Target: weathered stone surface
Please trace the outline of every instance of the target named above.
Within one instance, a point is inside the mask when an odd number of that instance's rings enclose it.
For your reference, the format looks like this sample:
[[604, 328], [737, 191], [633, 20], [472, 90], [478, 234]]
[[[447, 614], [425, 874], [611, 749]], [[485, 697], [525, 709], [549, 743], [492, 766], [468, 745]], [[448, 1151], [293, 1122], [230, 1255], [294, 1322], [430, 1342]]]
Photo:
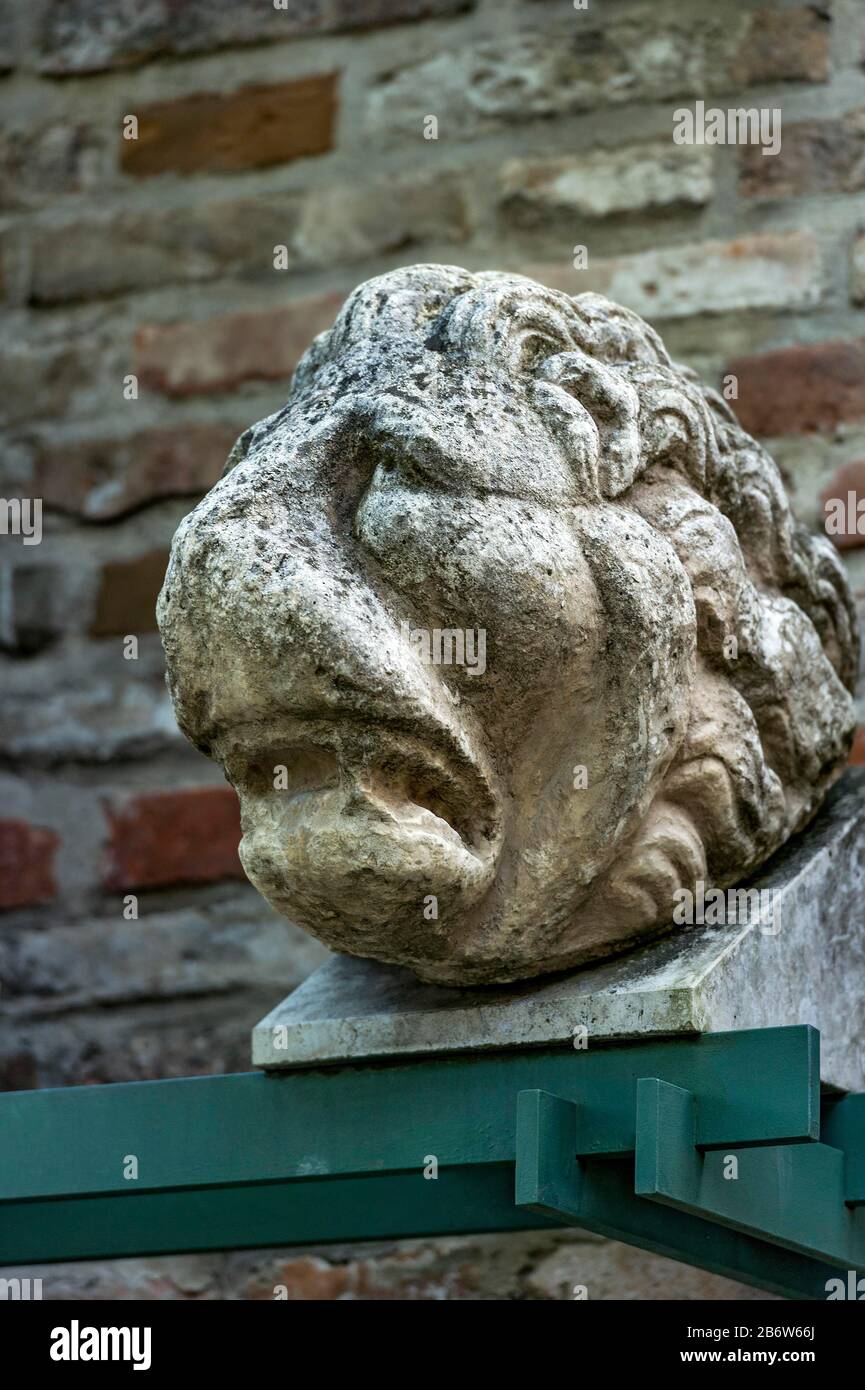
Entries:
[[223, 765], [241, 800], [245, 871], [274, 906], [341, 951], [404, 965], [436, 984], [502, 983], [612, 955], [669, 931], [679, 894], [741, 882], [811, 818], [850, 752], [858, 652], [855, 609], [835, 550], [794, 521], [776, 468], [715, 393], [671, 362], [657, 334], [633, 313], [588, 293], [573, 299], [519, 277], [416, 265], [362, 284], [298, 366], [287, 406], [240, 437], [221, 481], [179, 527], [158, 609], [176, 712], [186, 735]]
[[472, 7], [472, 0], [303, 0], [275, 5], [272, 0], [136, 0], [100, 0], [96, 7], [91, 0], [66, 0], [62, 6], [48, 5], [39, 32], [40, 69], [51, 74], [83, 73], [140, 63], [155, 57], [202, 53], [228, 46], [289, 40], [302, 35], [369, 28], [374, 26], [458, 13]]
[[119, 158], [122, 170], [143, 178], [163, 173], [219, 172], [258, 168], [323, 153], [332, 147], [336, 105], [337, 74], [329, 73], [299, 78], [286, 83], [243, 87], [230, 94], [203, 93], [153, 104], [135, 112], [139, 122], [137, 139], [121, 139]]
[[253, 1033], [253, 1064], [276, 1069], [370, 1057], [451, 1052], [545, 1044], [573, 1045], [574, 1028], [586, 1028], [588, 1046], [614, 1039], [748, 1029], [810, 1022], [821, 1031], [822, 1081], [857, 1090], [865, 1084], [865, 1057], [859, 1044], [865, 1025], [865, 996], [860, 985], [865, 965], [865, 923], [861, 909], [865, 878], [865, 773], [849, 771], [810, 828], [786, 845], [768, 872], [747, 885], [772, 897], [765, 925], [691, 926], [673, 937], [610, 963], [515, 989], [445, 989], [420, 983], [405, 969], [341, 957], [326, 963], [257, 1025]]
[[99, 172], [101, 149], [98, 135], [87, 127], [69, 122], [56, 121], [31, 129], [12, 126], [0, 134], [0, 209], [6, 211], [24, 207], [44, 199], [47, 193], [54, 195], [80, 191], [95, 182]]
[[541, 225], [557, 214], [602, 219], [620, 214], [652, 211], [660, 208], [699, 207], [707, 203], [712, 195], [712, 151], [706, 147], [686, 149], [661, 142], [600, 151], [582, 156], [509, 160], [501, 172], [502, 203], [508, 218], [524, 226]]
[[393, 141], [412, 134], [420, 140], [426, 113], [437, 113], [442, 137], [463, 139], [478, 132], [535, 118], [579, 113], [630, 102], [707, 97], [726, 92], [738, 93], [749, 83], [826, 79], [828, 72], [828, 26], [814, 8], [704, 11], [698, 20], [677, 2], [620, 7], [604, 22], [599, 7], [514, 32], [447, 50], [386, 75], [370, 94], [368, 123], [379, 139]]

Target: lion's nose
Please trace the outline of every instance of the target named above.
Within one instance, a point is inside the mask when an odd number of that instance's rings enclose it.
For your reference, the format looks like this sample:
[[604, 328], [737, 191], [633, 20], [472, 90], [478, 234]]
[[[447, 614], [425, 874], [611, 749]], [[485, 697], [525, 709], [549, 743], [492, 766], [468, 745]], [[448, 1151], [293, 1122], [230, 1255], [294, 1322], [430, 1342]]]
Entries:
[[[251, 488], [241, 515], [235, 507], [201, 513], [182, 540], [166, 600], [188, 624], [187, 683], [205, 689], [211, 724], [241, 717], [244, 702], [250, 719], [277, 713], [386, 718], [445, 710], [450, 702], [402, 634], [401, 625], [411, 618], [398, 594], [391, 593], [340, 511], [365, 483], [361, 472], [353, 479], [337, 469], [339, 498], [323, 506], [322, 491], [295, 485], [278, 499], [257, 497]], [[220, 671], [207, 674], [218, 654]], [[188, 666], [190, 652], [196, 651], [199, 659]], [[232, 711], [215, 708], [226, 700]]]

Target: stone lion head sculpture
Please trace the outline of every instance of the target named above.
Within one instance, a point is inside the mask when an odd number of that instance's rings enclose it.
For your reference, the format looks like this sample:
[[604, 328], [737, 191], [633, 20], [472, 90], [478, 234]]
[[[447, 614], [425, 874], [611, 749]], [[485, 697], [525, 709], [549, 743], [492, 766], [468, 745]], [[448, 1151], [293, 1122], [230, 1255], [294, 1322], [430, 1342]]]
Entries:
[[858, 636], [844, 572], [830, 544], [794, 521], [776, 466], [712, 390], [670, 359], [656, 332], [632, 312], [591, 293], [571, 298], [518, 276], [420, 264], [363, 283], [298, 365], [286, 407], [243, 433], [219, 482], [179, 526], [158, 610], [177, 719], [190, 740], [222, 764], [241, 801], [243, 866], [270, 904], [339, 951], [407, 965], [425, 980], [454, 984], [512, 981], [623, 951], [671, 928], [676, 890], [740, 882], [812, 816], [849, 752]]

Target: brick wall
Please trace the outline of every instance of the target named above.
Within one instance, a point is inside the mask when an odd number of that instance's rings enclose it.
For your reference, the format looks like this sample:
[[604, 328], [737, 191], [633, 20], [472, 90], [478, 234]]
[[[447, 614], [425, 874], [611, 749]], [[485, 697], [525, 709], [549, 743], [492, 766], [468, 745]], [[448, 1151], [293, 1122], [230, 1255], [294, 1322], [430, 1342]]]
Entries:
[[[0, 950], [3, 1086], [28, 1087], [245, 1069], [249, 1026], [324, 957], [317, 945], [271, 915], [241, 877], [236, 806], [217, 769], [183, 744], [168, 707], [153, 609], [173, 528], [217, 475], [237, 433], [282, 404], [294, 363], [355, 282], [404, 262], [435, 260], [524, 271], [565, 290], [598, 289], [633, 306], [659, 326], [674, 354], [717, 382], [733, 373], [743, 423], [770, 442], [801, 516], [819, 524], [824, 497], [865, 495], [865, 14], [860, 0], [805, 5], [784, 0], [589, 0], [585, 12], [559, 0], [255, 0], [0, 0], [0, 279], [5, 325], [1, 367], [2, 498], [42, 499], [42, 541], [0, 536]], [[264, 1297], [276, 1282], [313, 1297], [560, 1298], [585, 1281], [591, 1297], [749, 1296], [731, 1285], [575, 1235], [414, 1244], [387, 1250], [129, 1262], [46, 1273], [46, 1289], [100, 1297]], [[673, 145], [673, 110], [696, 101], [782, 110], [782, 152], [769, 158], [753, 147]], [[865, 598], [865, 536], [839, 537], [856, 591]], [[587, 247], [587, 267], [574, 270], [574, 246]]]

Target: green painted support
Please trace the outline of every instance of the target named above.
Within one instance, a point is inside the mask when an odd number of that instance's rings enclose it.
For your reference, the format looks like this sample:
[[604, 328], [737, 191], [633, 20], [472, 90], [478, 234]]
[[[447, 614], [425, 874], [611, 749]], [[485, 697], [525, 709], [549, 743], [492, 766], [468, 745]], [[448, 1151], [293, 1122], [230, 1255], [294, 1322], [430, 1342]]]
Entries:
[[117, 1154], [134, 1153], [139, 1159], [135, 1192], [341, 1176], [420, 1168], [424, 1154], [436, 1153], [442, 1166], [514, 1161], [515, 1096], [522, 1089], [540, 1085], [579, 1100], [592, 1120], [583, 1137], [584, 1152], [596, 1156], [626, 1155], [635, 1149], [635, 1088], [640, 1075], [653, 1074], [694, 1089], [703, 1098], [701, 1142], [709, 1146], [735, 1139], [739, 1144], [802, 1141], [819, 1136], [819, 1035], [809, 1026], [717, 1034], [575, 1051], [564, 1047], [305, 1070], [273, 1075], [258, 1073], [16, 1093], [0, 1095], [0, 1200], [131, 1192]]
[[679, 1211], [660, 1207], [635, 1194], [633, 1156], [628, 1160], [602, 1161], [575, 1158], [573, 1143], [578, 1121], [578, 1108], [573, 1102], [541, 1091], [526, 1091], [519, 1096], [516, 1168], [516, 1203], [525, 1210], [660, 1254], [792, 1298], [825, 1299], [828, 1280], [838, 1277], [835, 1266], [798, 1255], [725, 1226]]
[[[821, 1143], [740, 1149], [734, 1146], [702, 1153], [696, 1146], [699, 1103], [691, 1092], [652, 1077], [638, 1082], [635, 1191], [639, 1195], [775, 1243], [799, 1253], [850, 1268], [865, 1264], [865, 1212], [845, 1204], [845, 1152]], [[865, 1140], [865, 1131], [860, 1131], [860, 1144]]]
[[[808, 1026], [629, 1043], [587, 1049], [543, 1048], [313, 1069], [268, 1076], [259, 1073], [1, 1095], [0, 1100], [0, 1264], [536, 1228], [561, 1219], [793, 1297], [822, 1297], [831, 1267], [772, 1242], [638, 1196], [634, 1190], [638, 1082], [650, 1076], [698, 1096], [695, 1137], [702, 1153], [734, 1146], [756, 1154], [765, 1146], [811, 1147], [820, 1136], [819, 1038]], [[550, 1149], [536, 1128], [535, 1157], [531, 1158], [531, 1119], [520, 1092], [552, 1092], [568, 1110], [567, 1128]], [[858, 1134], [854, 1112], [838, 1103], [828, 1122]], [[438, 1160], [438, 1178], [424, 1177], [430, 1155]], [[126, 1155], [137, 1158], [137, 1179], [129, 1180]], [[572, 1183], [579, 1188], [573, 1209], [566, 1207]], [[530, 1189], [533, 1164], [543, 1188]], [[514, 1203], [515, 1159], [520, 1205]]]
[[821, 1127], [821, 1137], [825, 1143], [843, 1150], [845, 1154], [845, 1201], [852, 1206], [865, 1206], [865, 1094], [852, 1094], [828, 1102], [825, 1107]]

